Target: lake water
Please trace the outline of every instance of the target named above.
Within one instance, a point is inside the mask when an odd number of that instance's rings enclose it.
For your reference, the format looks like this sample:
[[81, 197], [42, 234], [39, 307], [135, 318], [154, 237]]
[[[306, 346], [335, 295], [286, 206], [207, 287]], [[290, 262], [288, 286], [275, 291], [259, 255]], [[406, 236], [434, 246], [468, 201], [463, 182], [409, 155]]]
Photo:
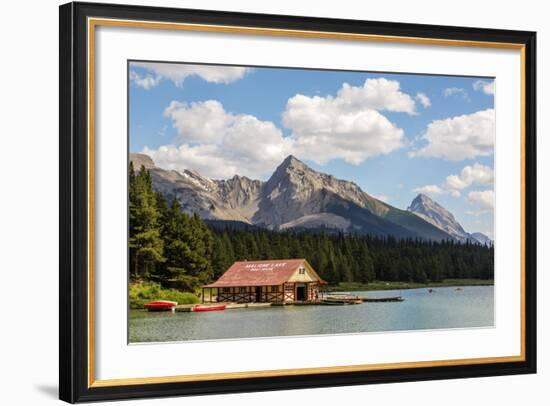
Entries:
[[334, 306], [277, 306], [262, 308], [233, 309], [224, 311], [179, 313], [163, 312], [158, 313], [139, 310], [130, 311], [129, 324], [130, 342], [155, 342], [220, 339], [305, 335], [428, 329], [483, 327], [494, 326], [494, 313], [493, 286], [467, 286], [458, 291], [454, 287], [434, 288], [431, 294], [426, 288], [397, 291], [382, 291], [352, 292], [361, 296], [380, 297], [401, 295], [405, 300], [401, 302], [365, 303], [358, 305]]

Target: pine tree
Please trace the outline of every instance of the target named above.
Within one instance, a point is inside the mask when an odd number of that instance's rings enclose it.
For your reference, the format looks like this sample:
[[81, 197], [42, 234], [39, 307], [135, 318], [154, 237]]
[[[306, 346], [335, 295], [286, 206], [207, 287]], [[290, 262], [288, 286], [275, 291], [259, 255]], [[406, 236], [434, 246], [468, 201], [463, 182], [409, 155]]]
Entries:
[[166, 260], [160, 276], [162, 281], [166, 284], [186, 290], [193, 290], [203, 283], [211, 280], [213, 276], [213, 254], [212, 250], [213, 240], [212, 233], [197, 215], [191, 217], [182, 211], [180, 202], [175, 197], [166, 213], [163, 238], [165, 243], [165, 252]]
[[132, 272], [131, 274], [133, 278], [147, 278], [155, 272], [155, 267], [160, 263], [164, 261], [163, 252], [163, 242], [160, 236], [160, 227], [159, 220], [160, 214], [157, 207], [157, 198], [153, 190], [151, 177], [147, 169], [142, 166], [136, 176], [132, 163], [130, 164], [129, 173], [129, 244]]

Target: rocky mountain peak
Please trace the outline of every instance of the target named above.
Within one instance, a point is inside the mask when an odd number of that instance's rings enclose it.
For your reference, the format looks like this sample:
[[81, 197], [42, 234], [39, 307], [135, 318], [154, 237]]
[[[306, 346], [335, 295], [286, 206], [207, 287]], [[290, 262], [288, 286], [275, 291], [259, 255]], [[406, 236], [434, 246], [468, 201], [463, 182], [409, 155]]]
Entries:
[[306, 166], [305, 164], [293, 155], [288, 155], [282, 162], [279, 166], [280, 167], [287, 168], [291, 169], [302, 168]]
[[238, 190], [243, 191], [247, 193], [257, 193], [263, 184], [263, 182], [259, 180], [251, 179], [245, 176], [241, 176], [236, 174], [234, 176], [228, 179], [224, 180], [217, 180], [215, 181], [218, 186], [221, 190]]
[[408, 211], [413, 213], [456, 238], [462, 240], [469, 238], [469, 235], [455, 218], [449, 211], [426, 195], [421, 193], [414, 198], [407, 210]]
[[417, 206], [421, 207], [422, 206], [433, 206], [431, 205], [442, 207], [434, 201], [428, 196], [426, 194], [420, 193], [414, 198], [409, 207], [408, 210], [413, 208], [413, 207]]
[[181, 174], [189, 181], [202, 188], [210, 191], [215, 188], [215, 183], [211, 179], [201, 175], [200, 173], [194, 170], [185, 169]]
[[287, 177], [289, 175], [303, 176], [307, 172], [312, 172], [312, 170], [304, 163], [291, 154], [285, 158], [272, 174], [271, 179], [279, 179], [283, 177]]
[[416, 200], [418, 200], [424, 202], [433, 202], [433, 200], [428, 196], [425, 194], [421, 193], [417, 195]]
[[133, 164], [135, 171], [139, 170], [142, 166], [146, 168], [147, 169], [151, 169], [155, 167], [155, 164], [153, 160], [147, 155], [138, 153], [131, 153], [129, 157], [130, 162]]

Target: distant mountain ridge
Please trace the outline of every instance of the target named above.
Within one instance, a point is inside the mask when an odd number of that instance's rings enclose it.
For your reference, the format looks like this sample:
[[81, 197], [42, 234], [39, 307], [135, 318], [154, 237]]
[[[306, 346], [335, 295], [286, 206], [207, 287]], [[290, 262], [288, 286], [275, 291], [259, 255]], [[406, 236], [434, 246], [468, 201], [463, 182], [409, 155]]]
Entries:
[[444, 231], [456, 239], [461, 242], [468, 242], [492, 245], [492, 240], [484, 234], [477, 232], [471, 234], [465, 231], [459, 222], [455, 218], [452, 213], [426, 195], [424, 194], [418, 194], [407, 209], [407, 211], [411, 212]]
[[483, 245], [493, 246], [494, 245], [494, 241], [489, 237], [482, 233], [478, 232], [475, 232], [471, 234], [472, 239], [473, 238], [478, 242]]
[[424, 194], [418, 194], [407, 209], [432, 224], [458, 239], [465, 239], [470, 237], [459, 223], [454, 218], [453, 214]]
[[176, 171], [158, 168], [147, 154], [130, 154], [130, 159], [136, 169], [144, 165], [151, 173], [154, 188], [162, 193], [169, 199], [178, 198], [183, 211], [196, 214], [218, 226], [224, 222], [241, 223], [273, 230], [309, 230], [324, 229], [342, 232], [387, 236], [391, 235], [397, 238], [420, 238], [430, 240], [459, 240], [449, 230], [414, 212], [399, 209], [377, 199], [365, 192], [354, 182], [338, 179], [331, 175], [315, 171], [292, 155], [287, 157], [275, 170], [266, 182], [237, 175], [225, 180], [210, 179], [193, 170]]

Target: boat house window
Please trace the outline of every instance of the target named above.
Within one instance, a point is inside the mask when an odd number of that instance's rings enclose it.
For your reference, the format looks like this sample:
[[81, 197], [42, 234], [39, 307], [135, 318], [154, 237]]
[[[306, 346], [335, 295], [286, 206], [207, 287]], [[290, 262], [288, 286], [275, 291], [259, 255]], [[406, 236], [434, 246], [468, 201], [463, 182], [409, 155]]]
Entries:
[[300, 269], [299, 267], [299, 274], [305, 274], [305, 268], [301, 267]]
[[224, 293], [228, 293], [230, 292], [230, 288], [226, 287], [224, 287], [223, 289], [222, 287], [222, 292]]
[[278, 292], [278, 289], [279, 287], [275, 285], [276, 286], [271, 286], [271, 292]]
[[239, 289], [240, 293], [246, 293], [247, 290], [246, 287], [240, 287]]

